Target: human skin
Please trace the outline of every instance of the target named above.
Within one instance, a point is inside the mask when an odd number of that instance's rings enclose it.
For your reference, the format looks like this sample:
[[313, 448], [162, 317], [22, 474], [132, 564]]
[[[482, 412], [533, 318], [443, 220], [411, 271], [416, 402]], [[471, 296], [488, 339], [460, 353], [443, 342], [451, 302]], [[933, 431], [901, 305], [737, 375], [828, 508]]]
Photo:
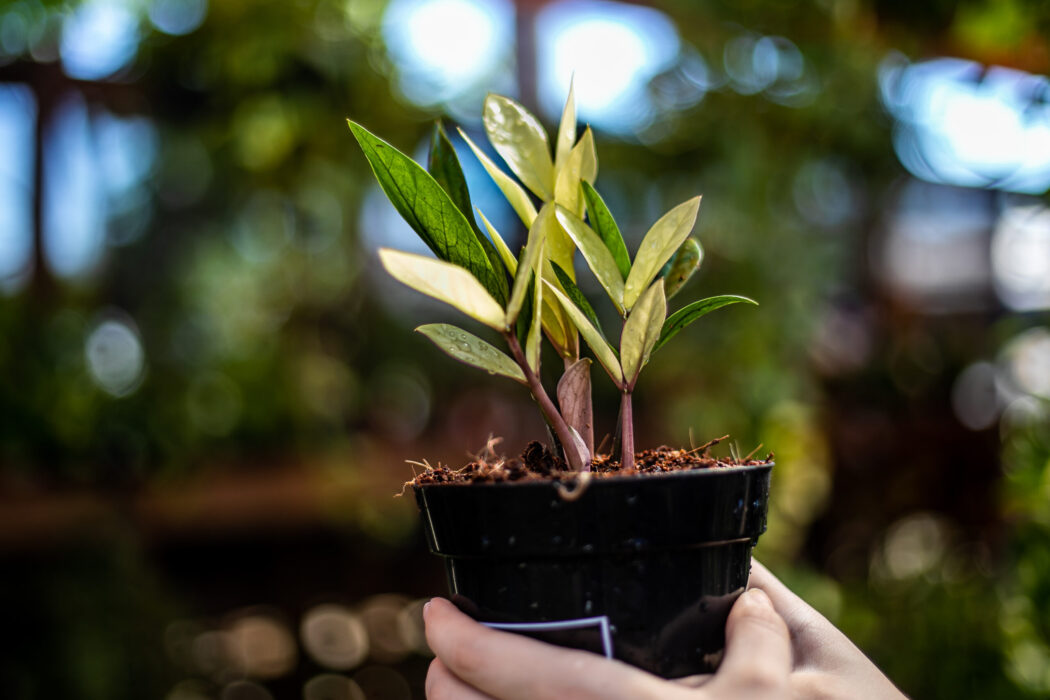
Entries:
[[756, 700], [806, 699], [899, 700], [905, 697], [843, 633], [786, 587], [758, 562], [754, 562], [748, 587], [733, 606], [727, 622], [725, 656], [716, 674], [667, 681], [618, 661], [581, 651], [561, 648], [478, 624], [444, 599], [433, 599], [424, 608], [427, 640], [436, 657], [430, 667], [425, 687], [429, 700], [546, 700], [579, 699]]

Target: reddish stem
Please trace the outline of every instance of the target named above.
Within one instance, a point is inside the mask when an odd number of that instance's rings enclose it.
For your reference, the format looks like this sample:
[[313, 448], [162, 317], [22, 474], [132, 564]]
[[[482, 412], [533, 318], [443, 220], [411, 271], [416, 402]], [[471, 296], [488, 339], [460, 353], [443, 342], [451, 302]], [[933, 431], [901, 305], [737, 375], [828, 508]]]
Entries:
[[625, 390], [622, 395], [621, 402], [621, 470], [631, 470], [635, 468], [635, 455], [634, 432], [632, 400], [632, 394], [629, 390]]
[[530, 390], [542, 411], [547, 418], [562, 445], [563, 451], [571, 469], [578, 471], [590, 471], [590, 463], [580, 453], [575, 440], [566, 422], [545, 390], [539, 378], [529, 365], [525, 357], [517, 337], [510, 331], [504, 335], [513, 356], [525, 375]]

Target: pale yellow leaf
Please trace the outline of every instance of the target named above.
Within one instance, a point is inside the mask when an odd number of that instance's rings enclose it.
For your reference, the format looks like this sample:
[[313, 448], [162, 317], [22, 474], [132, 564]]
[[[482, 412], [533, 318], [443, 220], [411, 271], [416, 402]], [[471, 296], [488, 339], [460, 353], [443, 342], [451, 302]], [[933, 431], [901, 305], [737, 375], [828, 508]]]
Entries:
[[582, 220], [564, 207], [558, 206], [556, 216], [563, 229], [580, 250], [588, 265], [620, 313], [624, 314], [624, 280], [610, 251], [600, 237]]
[[527, 228], [531, 227], [537, 213], [528, 193], [509, 176], [500, 169], [461, 129], [457, 129], [460, 135], [472, 150], [490, 176], [499, 188]]
[[653, 348], [660, 336], [667, 310], [663, 284], [652, 284], [641, 297], [624, 324], [621, 336], [620, 356], [625, 379], [629, 386], [633, 386], [642, 368], [648, 361]]
[[[543, 334], [542, 318], [543, 300], [543, 285], [537, 282], [534, 286], [533, 312], [526, 340], [525, 351], [526, 360], [529, 366], [538, 377], [540, 371], [541, 342]], [[543, 246], [541, 246], [538, 259], [542, 260], [543, 254]]]
[[555, 201], [582, 219], [585, 206], [585, 202], [580, 189], [580, 181], [584, 180], [593, 184], [596, 177], [598, 168], [595, 145], [592, 130], [588, 127], [579, 141], [572, 149], [563, 166], [558, 169], [555, 187]]
[[469, 271], [456, 265], [424, 256], [388, 249], [379, 249], [379, 257], [384, 267], [395, 279], [420, 292], [449, 304], [471, 317], [492, 328], [502, 331], [505, 327], [503, 310], [501, 306]]
[[678, 205], [665, 214], [649, 230], [641, 242], [625, 284], [624, 297], [624, 306], [630, 310], [666, 262], [673, 255], [688, 236], [696, 221], [701, 199], [697, 196]]
[[484, 126], [490, 142], [522, 183], [545, 202], [553, 197], [554, 171], [547, 134], [537, 118], [516, 101], [500, 95], [490, 94], [485, 101], [483, 111]]
[[508, 327], [514, 324], [523, 303], [530, 279], [533, 273], [541, 269], [539, 263], [548, 231], [557, 224], [553, 214], [553, 205], [545, 205], [538, 214], [529, 232], [522, 261], [517, 270], [506, 311], [505, 322]]
[[574, 91], [574, 76], [570, 81], [568, 94], [561, 118], [556, 144], [555, 172], [559, 171], [563, 166], [576, 140], [576, 113]]
[[554, 286], [545, 282], [547, 289], [555, 295], [561, 303], [561, 307], [571, 320], [592, 350], [599, 361], [618, 385], [623, 381], [623, 373], [615, 354], [601, 334], [590, 321], [583, 312], [578, 309], [567, 296]]
[[507, 269], [512, 276], [516, 275], [517, 261], [502, 237], [481, 211], [481, 209], [476, 210], [488, 232], [499, 254]]

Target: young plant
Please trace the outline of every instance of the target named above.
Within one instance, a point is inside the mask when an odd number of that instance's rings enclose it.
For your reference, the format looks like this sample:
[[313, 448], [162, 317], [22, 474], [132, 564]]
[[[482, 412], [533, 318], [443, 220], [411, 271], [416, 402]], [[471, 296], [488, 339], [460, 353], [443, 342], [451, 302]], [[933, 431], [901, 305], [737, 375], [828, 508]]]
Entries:
[[[526, 243], [516, 257], [481, 211], [477, 210], [488, 236], [477, 225], [461, 165], [440, 123], [436, 126], [426, 169], [352, 120], [349, 125], [391, 203], [433, 251], [437, 259], [381, 248], [380, 259], [386, 270], [402, 283], [452, 306], [502, 335], [510, 355], [463, 329], [447, 324], [426, 324], [416, 329], [455, 359], [527, 385], [551, 429], [557, 447], [572, 470], [588, 472], [594, 450], [590, 371], [591, 359], [580, 356], [580, 335], [621, 392], [619, 432], [622, 469], [634, 468], [634, 425], [631, 399], [640, 372], [655, 351], [694, 320], [722, 306], [753, 300], [729, 294], [696, 301], [667, 317], [667, 300], [680, 290], [702, 261], [702, 247], [690, 237], [701, 199], [693, 198], [672, 209], [651, 226], [632, 261], [616, 222], [593, 185], [598, 163], [589, 127], [577, 142], [573, 91], [571, 86], [552, 156], [547, 135], [537, 119], [516, 101], [492, 94], [484, 101], [484, 124], [489, 141], [518, 178], [540, 201], [539, 210], [528, 192], [487, 157], [463, 132], [459, 131], [528, 229]], [[593, 307], [576, 284], [574, 260], [577, 248], [623, 320], [618, 348], [608, 341]], [[544, 334], [564, 361], [554, 403], [541, 381], [540, 346]]]

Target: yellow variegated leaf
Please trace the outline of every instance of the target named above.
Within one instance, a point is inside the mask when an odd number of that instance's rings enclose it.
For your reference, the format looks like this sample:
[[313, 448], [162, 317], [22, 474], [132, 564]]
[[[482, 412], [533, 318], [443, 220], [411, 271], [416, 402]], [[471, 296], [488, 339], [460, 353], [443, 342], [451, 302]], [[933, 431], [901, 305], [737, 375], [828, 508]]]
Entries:
[[581, 252], [588, 265], [620, 313], [624, 314], [624, 281], [613, 256], [600, 237], [583, 221], [567, 209], [559, 205], [556, 212], [557, 220]]
[[507, 355], [485, 341], [464, 330], [448, 324], [436, 323], [421, 326], [415, 329], [433, 342], [448, 355], [464, 363], [484, 370], [490, 373], [508, 377], [523, 384], [527, 384], [526, 378], [520, 367]]
[[564, 318], [557, 300], [549, 295], [544, 295], [541, 316], [544, 331], [552, 344], [560, 355], [565, 356], [571, 354], [568, 333], [565, 326], [570, 322]]
[[592, 131], [588, 127], [579, 141], [572, 149], [564, 164], [558, 171], [555, 187], [555, 201], [582, 219], [585, 203], [580, 188], [580, 180], [591, 183], [595, 180], [598, 168], [595, 145]]
[[628, 385], [633, 385], [641, 370], [648, 361], [654, 346], [659, 338], [666, 315], [666, 300], [662, 283], [652, 284], [641, 297], [624, 324], [621, 336], [620, 356], [625, 379]]
[[516, 275], [517, 261], [499, 233], [480, 210], [476, 210], [488, 232], [505, 266], [512, 276]]
[[545, 202], [553, 197], [554, 171], [547, 134], [537, 118], [516, 101], [499, 95], [490, 94], [485, 100], [483, 114], [484, 127], [491, 143], [511, 169], [525, 185]]
[[623, 373], [615, 354], [596, 327], [587, 319], [586, 315], [575, 306], [568, 297], [553, 285], [545, 282], [547, 288], [559, 301], [563, 310], [567, 314], [593, 351], [599, 361], [618, 385], [623, 381]]
[[[555, 342], [552, 337], [552, 342], [563, 357], [576, 357], [578, 353], [578, 339], [576, 329], [561, 308], [559, 301], [551, 295], [544, 295], [545, 307], [544, 315], [545, 323], [550, 316], [555, 320], [560, 331], [559, 341]], [[548, 253], [543, 261], [543, 272], [542, 279], [547, 283], [553, 285], [561, 291], [565, 292], [553, 268], [551, 258]], [[564, 232], [557, 225], [556, 229], [558, 234], [565, 236]], [[548, 247], [551, 239], [550, 235], [548, 239]], [[551, 337], [549, 331], [547, 336]]]
[[[532, 308], [533, 316], [531, 320], [526, 340], [525, 351], [526, 360], [530, 368], [539, 376], [540, 370], [540, 360], [541, 342], [543, 334], [542, 321], [543, 297], [543, 284], [538, 282], [533, 285], [534, 291], [533, 307]], [[543, 247], [541, 244], [538, 258], [542, 261], [543, 255]]]
[[555, 172], [561, 170], [576, 140], [576, 113], [574, 93], [574, 77], [570, 82], [567, 99], [562, 114], [556, 143]]
[[571, 238], [559, 223], [556, 223], [548, 233], [547, 257], [561, 267], [575, 280], [574, 259], [576, 248]]
[[529, 231], [524, 254], [522, 261], [517, 270], [506, 312], [506, 323], [509, 327], [516, 321], [525, 297], [530, 279], [533, 273], [542, 269], [539, 264], [547, 235], [553, 226], [557, 225], [553, 212], [553, 205], [547, 204], [541, 209]]
[[686, 201], [670, 210], [655, 223], [642, 240], [625, 284], [624, 299], [624, 306], [630, 310], [662, 267], [688, 236], [695, 223], [701, 199], [699, 196]]
[[496, 165], [460, 128], [458, 132], [471, 149], [482, 164], [488, 174], [492, 178], [527, 228], [531, 227], [537, 213], [533, 204], [526, 191]]
[[501, 332], [505, 327], [504, 310], [469, 271], [456, 265], [424, 256], [388, 249], [380, 249], [379, 256], [384, 267], [395, 279], [420, 292], [449, 304], [471, 317]]

